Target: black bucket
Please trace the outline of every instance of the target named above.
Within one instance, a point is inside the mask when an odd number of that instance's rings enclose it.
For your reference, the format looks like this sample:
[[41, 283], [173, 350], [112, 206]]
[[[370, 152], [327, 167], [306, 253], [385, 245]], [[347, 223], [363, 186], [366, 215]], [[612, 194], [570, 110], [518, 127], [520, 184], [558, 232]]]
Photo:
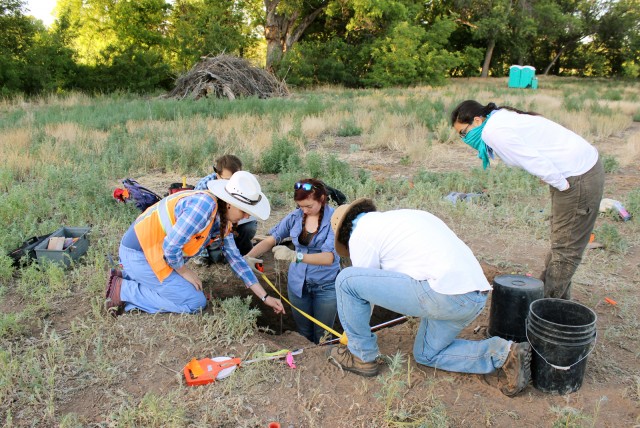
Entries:
[[494, 277], [488, 332], [489, 336], [496, 336], [516, 342], [523, 342], [527, 340], [526, 333], [526, 321], [529, 311], [530, 304], [534, 301], [543, 298], [544, 292], [544, 285], [542, 281], [534, 278], [522, 275], [502, 275]]
[[595, 345], [597, 316], [592, 310], [576, 302], [559, 299], [546, 298], [537, 300], [531, 303], [526, 330], [528, 339], [533, 349], [531, 367], [533, 386], [544, 392], [566, 394], [577, 391], [582, 385], [587, 361], [587, 357]]

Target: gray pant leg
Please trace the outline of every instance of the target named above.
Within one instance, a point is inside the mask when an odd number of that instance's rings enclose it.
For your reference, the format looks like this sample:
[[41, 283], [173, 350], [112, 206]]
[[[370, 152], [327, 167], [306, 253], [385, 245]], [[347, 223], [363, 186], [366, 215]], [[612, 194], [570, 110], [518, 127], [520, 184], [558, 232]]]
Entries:
[[551, 249], [546, 258], [545, 268], [541, 276], [544, 283], [545, 297], [571, 299], [571, 280], [582, 258], [583, 253], [587, 245], [599, 211], [599, 205], [602, 198], [604, 183], [604, 169], [599, 159], [592, 169], [583, 175], [569, 178], [570, 188], [562, 192], [550, 186], [552, 205], [552, 212], [550, 220], [551, 232]]

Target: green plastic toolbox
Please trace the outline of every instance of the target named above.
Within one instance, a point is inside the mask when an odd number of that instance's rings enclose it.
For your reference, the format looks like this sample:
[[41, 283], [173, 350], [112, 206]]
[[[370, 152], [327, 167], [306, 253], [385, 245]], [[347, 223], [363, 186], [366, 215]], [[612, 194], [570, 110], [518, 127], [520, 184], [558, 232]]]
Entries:
[[[72, 262], [77, 260], [88, 251], [89, 241], [88, 237], [91, 227], [67, 227], [65, 226], [52, 233], [49, 238], [37, 245], [35, 249], [36, 257], [39, 263], [43, 264], [47, 262], [52, 262], [62, 264], [66, 267], [70, 266]], [[47, 250], [51, 237], [63, 237], [67, 239], [62, 250]]]

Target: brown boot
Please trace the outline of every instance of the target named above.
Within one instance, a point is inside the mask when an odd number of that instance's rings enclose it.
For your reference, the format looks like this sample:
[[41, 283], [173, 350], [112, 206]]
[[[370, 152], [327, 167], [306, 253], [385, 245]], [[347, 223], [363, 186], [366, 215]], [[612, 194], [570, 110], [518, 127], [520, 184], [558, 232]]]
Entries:
[[330, 348], [327, 352], [328, 362], [344, 370], [348, 371], [367, 377], [377, 376], [378, 372], [378, 365], [376, 361], [369, 362], [365, 362], [351, 353], [346, 345], [340, 345]]
[[105, 306], [107, 312], [114, 316], [122, 314], [124, 308], [124, 304], [120, 298], [120, 294], [122, 282], [123, 281], [122, 274], [119, 270], [111, 269], [108, 279], [105, 295], [106, 299]]
[[531, 378], [530, 364], [531, 358], [531, 345], [527, 342], [516, 343], [512, 343], [510, 351], [505, 362], [501, 368], [506, 376], [507, 383], [501, 387], [501, 391], [508, 396], [514, 396], [526, 388]]

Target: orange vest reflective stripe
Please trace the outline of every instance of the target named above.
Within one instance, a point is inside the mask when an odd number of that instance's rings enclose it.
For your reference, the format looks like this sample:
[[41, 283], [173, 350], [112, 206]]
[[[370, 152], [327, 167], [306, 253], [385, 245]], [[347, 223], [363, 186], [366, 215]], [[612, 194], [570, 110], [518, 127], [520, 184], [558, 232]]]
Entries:
[[[150, 207], [137, 218], [134, 227], [135, 232], [147, 261], [161, 283], [169, 276], [173, 270], [165, 261], [162, 247], [164, 239], [176, 223], [175, 210], [176, 205], [182, 198], [199, 193], [206, 194], [215, 200], [213, 194], [207, 191], [180, 191], [167, 197]], [[188, 257], [195, 256], [206, 242], [216, 217], [217, 203], [205, 228], [194, 235], [182, 248], [183, 254]]]

